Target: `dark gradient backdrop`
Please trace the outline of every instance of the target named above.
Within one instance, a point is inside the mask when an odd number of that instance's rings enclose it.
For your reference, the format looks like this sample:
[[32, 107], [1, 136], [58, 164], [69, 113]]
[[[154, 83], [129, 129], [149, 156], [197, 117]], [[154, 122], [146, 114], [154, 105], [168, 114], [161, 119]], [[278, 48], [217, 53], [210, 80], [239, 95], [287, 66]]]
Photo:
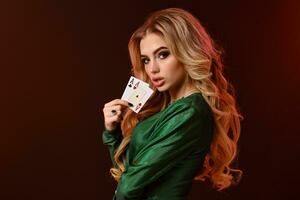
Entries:
[[298, 1], [262, 1], [258, 0], [248, 1], [118, 1], [33, 0], [21, 1], [12, 1], [0, 2], [0, 60], [1, 72], [0, 85], [1, 91], [0, 170], [0, 200], [74, 200], [81, 199], [94, 200], [98, 199], [111, 200], [115, 184], [108, 171], [111, 165], [106, 147], [102, 145], [101, 134], [103, 129], [102, 106], [111, 99], [120, 98], [130, 74], [130, 64], [127, 49], [127, 43], [131, 34], [143, 21], [149, 12], [168, 7], [181, 7], [190, 11], [199, 18], [211, 35], [225, 50], [224, 60], [226, 67], [225, 73], [236, 89], [238, 102], [245, 119], [242, 123], [242, 132], [240, 146], [239, 166], [245, 173], [240, 185], [222, 193], [218, 193], [199, 183], [194, 183], [189, 200], [207, 199], [212, 200], [297, 199], [299, 184], [299, 110], [300, 94], [299, 90], [300, 8]]

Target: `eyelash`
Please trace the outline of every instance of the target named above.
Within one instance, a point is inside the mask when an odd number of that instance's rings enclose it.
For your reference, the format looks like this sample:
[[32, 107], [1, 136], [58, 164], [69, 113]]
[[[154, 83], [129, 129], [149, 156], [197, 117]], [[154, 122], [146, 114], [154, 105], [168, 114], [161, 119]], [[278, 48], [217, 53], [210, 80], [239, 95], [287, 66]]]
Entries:
[[[159, 58], [161, 55], [165, 56], [161, 59], [164, 59], [168, 57], [170, 53], [167, 51], [161, 51], [158, 55]], [[144, 62], [149, 59], [145, 58], [143, 58], [142, 61], [143, 64], [148, 64]]]

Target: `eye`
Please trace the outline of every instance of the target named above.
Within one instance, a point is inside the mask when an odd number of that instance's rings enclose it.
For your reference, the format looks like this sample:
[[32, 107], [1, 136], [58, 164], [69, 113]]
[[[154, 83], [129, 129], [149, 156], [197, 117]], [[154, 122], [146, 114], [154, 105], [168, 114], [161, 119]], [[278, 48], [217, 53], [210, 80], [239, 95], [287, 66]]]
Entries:
[[145, 58], [141, 59], [141, 60], [143, 64], [148, 64], [149, 63], [149, 59]]
[[170, 52], [166, 51], [161, 51], [158, 56], [159, 58], [163, 59], [169, 56]]

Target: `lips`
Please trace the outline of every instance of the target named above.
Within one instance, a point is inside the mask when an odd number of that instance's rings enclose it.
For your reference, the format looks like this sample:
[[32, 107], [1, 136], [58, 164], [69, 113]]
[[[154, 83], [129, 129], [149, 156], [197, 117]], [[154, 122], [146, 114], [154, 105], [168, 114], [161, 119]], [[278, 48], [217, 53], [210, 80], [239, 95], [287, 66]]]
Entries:
[[151, 79], [153, 84], [155, 87], [159, 87], [163, 85], [164, 83], [164, 79], [162, 78], [154, 78], [152, 79]]

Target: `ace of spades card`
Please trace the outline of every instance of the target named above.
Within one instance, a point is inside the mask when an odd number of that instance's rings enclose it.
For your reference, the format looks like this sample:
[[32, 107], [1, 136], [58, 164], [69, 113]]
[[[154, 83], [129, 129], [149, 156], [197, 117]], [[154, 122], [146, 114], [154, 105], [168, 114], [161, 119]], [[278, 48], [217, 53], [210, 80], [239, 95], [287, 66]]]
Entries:
[[138, 113], [143, 106], [149, 98], [152, 95], [153, 91], [149, 86], [150, 85], [146, 83], [132, 76], [131, 76], [126, 87], [124, 92], [121, 98], [123, 100], [125, 100], [133, 104], [133, 106], [129, 108], [137, 113]]
[[149, 84], [146, 83], [141, 80], [138, 79], [132, 76], [131, 76], [126, 86], [125, 91], [124, 91], [122, 96], [121, 99], [128, 100], [129, 97], [135, 88], [137, 88], [140, 84], [146, 87], [149, 87]]

